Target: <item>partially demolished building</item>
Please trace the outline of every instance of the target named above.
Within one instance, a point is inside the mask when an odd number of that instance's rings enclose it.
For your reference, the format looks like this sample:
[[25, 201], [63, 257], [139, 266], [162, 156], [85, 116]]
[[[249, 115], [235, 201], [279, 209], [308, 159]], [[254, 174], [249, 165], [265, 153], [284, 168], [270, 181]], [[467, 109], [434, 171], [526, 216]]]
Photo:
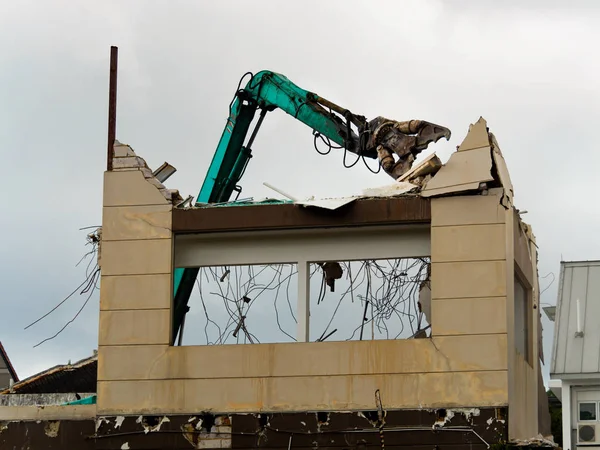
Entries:
[[[59, 440], [52, 448], [171, 448], [340, 448], [392, 447], [485, 449], [497, 443], [550, 435], [549, 416], [540, 367], [542, 357], [536, 246], [534, 235], [513, 204], [513, 188], [498, 143], [482, 118], [470, 128], [464, 141], [441, 168], [432, 157], [402, 178], [402, 189], [382, 194], [306, 206], [293, 203], [228, 205], [224, 207], [185, 207], [177, 191], [167, 189], [129, 146], [115, 146], [113, 169], [105, 173], [103, 215], [100, 253], [101, 289], [96, 405], [60, 406], [54, 417], [43, 416], [38, 439]], [[291, 302], [295, 329], [287, 329], [288, 342], [264, 342], [250, 325], [249, 306], [257, 296], [240, 288], [222, 296], [230, 305], [218, 339], [207, 336], [204, 345], [182, 345], [173, 329], [173, 274], [176, 267], [219, 268], [217, 283], [232, 283], [233, 267], [268, 267], [289, 265], [296, 279]], [[336, 328], [315, 329], [313, 274], [322, 274], [323, 288], [340, 292], [346, 273], [367, 266], [399, 282], [373, 293], [370, 277], [360, 297], [352, 275], [345, 281], [365, 315], [357, 333], [341, 336], [346, 319]], [[408, 333], [376, 333], [373, 323], [378, 310], [391, 303], [403, 285], [402, 276], [418, 283], [406, 302], [414, 301], [413, 311], [393, 309], [397, 317], [420, 317]], [[27, 436], [17, 433], [14, 421], [0, 426], [0, 448], [27, 445]], [[9, 410], [0, 406], [0, 420], [11, 419]], [[65, 435], [62, 428], [73, 430], [78, 423], [82, 432]], [[419, 264], [393, 263], [411, 259]], [[191, 316], [185, 328], [193, 327]]]

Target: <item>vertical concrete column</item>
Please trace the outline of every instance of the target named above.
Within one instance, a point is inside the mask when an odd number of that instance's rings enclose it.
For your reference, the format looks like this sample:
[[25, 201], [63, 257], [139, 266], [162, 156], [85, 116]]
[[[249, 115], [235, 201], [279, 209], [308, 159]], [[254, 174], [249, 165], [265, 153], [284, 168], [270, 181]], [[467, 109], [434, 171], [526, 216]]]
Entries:
[[[127, 356], [129, 351], [140, 346], [163, 346], [166, 350], [170, 340], [172, 285], [172, 251], [173, 244], [171, 223], [172, 205], [164, 188], [152, 175], [142, 159], [136, 156], [129, 147], [115, 149], [114, 170], [105, 173], [100, 267], [101, 277], [98, 368], [98, 411], [110, 410], [111, 379], [117, 371], [120, 379], [133, 379], [127, 373], [133, 373], [136, 363], [134, 359]], [[119, 361], [118, 371], [111, 365], [111, 376], [106, 376], [106, 360]]]
[[[505, 217], [506, 211], [500, 203], [500, 196], [491, 193], [487, 195], [470, 195], [431, 199], [432, 216], [431, 247], [432, 271], [431, 278], [431, 319], [433, 336], [496, 334], [507, 334], [506, 304], [507, 291]], [[506, 338], [503, 349], [490, 349], [490, 351], [506, 351]]]
[[[528, 439], [540, 433], [538, 416], [539, 394], [539, 360], [537, 316], [539, 309], [533, 309], [533, 305], [539, 305], [539, 296], [537, 278], [537, 257], [536, 252], [532, 250], [529, 237], [524, 234], [517, 211], [511, 206], [506, 215], [507, 283], [507, 299], [506, 314], [507, 318], [509, 386], [509, 437], [516, 439]], [[529, 310], [527, 315], [517, 321], [516, 314], [523, 314], [523, 309], [516, 306], [515, 291], [515, 281], [517, 276], [526, 288], [529, 296], [527, 303]], [[517, 349], [516, 340], [517, 335], [516, 330], [517, 326], [521, 326], [526, 320], [529, 331], [528, 344], [529, 359]]]
[[307, 260], [300, 260], [298, 263], [298, 288], [297, 311], [298, 320], [297, 329], [297, 334], [296, 338], [298, 342], [310, 342], [310, 287], [309, 264]]

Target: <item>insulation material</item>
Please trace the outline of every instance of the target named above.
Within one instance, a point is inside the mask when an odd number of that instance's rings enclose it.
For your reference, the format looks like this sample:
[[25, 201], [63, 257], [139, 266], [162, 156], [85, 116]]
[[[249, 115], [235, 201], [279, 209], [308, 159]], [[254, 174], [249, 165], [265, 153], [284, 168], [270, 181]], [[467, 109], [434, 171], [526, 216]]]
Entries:
[[406, 194], [418, 188], [417, 186], [408, 182], [394, 182], [394, 183], [384, 186], [376, 188], [368, 188], [363, 190], [362, 197], [376, 198], [387, 197], [391, 197]]
[[325, 209], [334, 210], [351, 203], [358, 199], [367, 198], [384, 198], [398, 196], [407, 194], [417, 189], [416, 185], [406, 182], [395, 182], [391, 184], [379, 187], [366, 189], [359, 195], [338, 198], [316, 199], [312, 197], [306, 200], [294, 202], [300, 205], [322, 208]]
[[341, 197], [343, 198], [316, 199], [312, 198], [304, 201], [300, 201], [296, 202], [296, 204], [321, 208], [325, 209], [334, 210], [339, 208], [350, 203], [354, 202], [359, 197]]

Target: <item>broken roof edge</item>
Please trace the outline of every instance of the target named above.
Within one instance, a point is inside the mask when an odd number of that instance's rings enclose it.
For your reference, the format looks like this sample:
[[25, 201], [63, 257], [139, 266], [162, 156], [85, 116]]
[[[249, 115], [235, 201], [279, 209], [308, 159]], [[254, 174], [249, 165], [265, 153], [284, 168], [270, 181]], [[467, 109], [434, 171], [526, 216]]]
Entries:
[[[132, 171], [136, 170], [142, 172], [145, 180], [157, 189], [164, 198], [171, 204], [177, 204], [184, 201], [177, 189], [168, 189], [162, 182], [157, 179], [155, 175], [146, 162], [144, 158], [138, 156], [131, 146], [127, 145], [115, 140], [113, 147], [113, 163], [111, 172], [115, 172]], [[165, 163], [162, 167], [169, 164]]]
[[304, 207], [314, 207], [331, 210], [337, 209], [358, 200], [370, 200], [386, 198], [413, 197], [419, 197], [419, 186], [405, 181], [394, 181], [388, 185], [364, 189], [362, 193], [348, 196], [316, 198], [314, 196], [301, 200], [292, 200], [267, 198], [260, 200], [255, 200], [250, 198], [219, 203], [199, 203], [189, 206], [184, 205], [176, 206], [176, 209], [182, 210], [203, 209], [227, 207], [280, 205], [288, 205], [292, 204]]
[[5, 394], [9, 394], [16, 390], [17, 390], [47, 376], [49, 376], [62, 371], [73, 370], [84, 367], [97, 361], [98, 356], [95, 353], [93, 356], [82, 359], [74, 363], [70, 363], [59, 365], [57, 365], [38, 373], [30, 376], [13, 384], [13, 386], [0, 391], [0, 395]]
[[1, 341], [0, 342], [0, 355], [4, 361], [11, 376], [11, 377], [15, 383], [20, 381], [19, 380], [19, 379], [15, 369], [14, 368], [3, 345]]
[[[451, 155], [446, 163], [442, 164], [435, 151], [428, 155], [388, 187], [406, 184], [411, 185], [410, 189], [383, 194], [371, 195], [367, 191], [373, 191], [381, 188], [367, 189], [363, 194], [340, 197], [314, 199], [314, 197], [299, 201], [270, 198], [255, 202], [253, 198], [224, 202], [217, 204], [201, 204], [190, 202], [191, 196], [184, 200], [177, 190], [165, 188], [163, 184], [155, 178], [143, 158], [137, 156], [130, 146], [115, 140], [113, 171], [134, 170], [142, 171], [146, 180], [155, 186], [176, 209], [181, 210], [222, 207], [261, 205], [272, 205], [295, 204], [307, 207], [315, 207], [330, 210], [334, 210], [360, 199], [406, 196], [429, 198], [451, 196], [480, 195], [493, 188], [503, 188], [501, 203], [507, 208], [513, 205], [514, 192], [506, 164], [496, 138], [489, 130], [486, 120], [481, 116], [476, 122], [469, 125], [468, 131], [462, 142]], [[531, 235], [532, 241], [536, 239]]]
[[513, 200], [513, 189], [508, 170], [495, 136], [490, 132], [485, 119], [481, 116], [476, 123], [470, 124], [468, 132], [462, 142], [450, 156], [448, 160], [423, 187], [420, 195], [427, 198], [460, 195], [477, 195], [490, 188], [502, 187], [504, 191], [503, 202], [505, 207], [512, 206]]

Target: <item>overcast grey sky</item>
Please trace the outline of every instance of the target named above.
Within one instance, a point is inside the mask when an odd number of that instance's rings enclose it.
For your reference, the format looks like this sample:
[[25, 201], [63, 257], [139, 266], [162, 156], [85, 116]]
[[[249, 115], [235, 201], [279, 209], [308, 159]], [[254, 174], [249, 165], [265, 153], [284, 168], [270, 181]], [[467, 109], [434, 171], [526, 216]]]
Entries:
[[[52, 365], [89, 356], [97, 344], [97, 295], [73, 324], [57, 338], [33, 350], [32, 346], [57, 331], [80, 308], [82, 297], [74, 298], [38, 325], [24, 332], [23, 327], [52, 307], [82, 281], [83, 268], [74, 266], [86, 251], [84, 226], [100, 225], [102, 182], [105, 159], [109, 46], [119, 46], [118, 140], [129, 144], [155, 168], [166, 160], [179, 169], [168, 182], [184, 195], [197, 193], [225, 123], [227, 108], [240, 76], [246, 71], [273, 70], [284, 74], [299, 85], [369, 118], [382, 115], [399, 120], [421, 118], [450, 127], [453, 139], [431, 146], [444, 161], [465, 136], [469, 125], [483, 115], [500, 143], [513, 179], [517, 208], [526, 209], [540, 246], [540, 275], [558, 272], [560, 259], [600, 259], [600, 242], [595, 238], [600, 220], [594, 197], [599, 159], [595, 132], [600, 116], [600, 61], [598, 54], [600, 6], [597, 2], [487, 1], [204, 1], [25, 1], [0, 3], [0, 137], [2, 144], [4, 202], [1, 223], [0, 282], [3, 287], [0, 312], [0, 338], [22, 378]], [[340, 152], [321, 157], [313, 150], [311, 130], [278, 111], [269, 115], [254, 145], [255, 155], [243, 182], [245, 197], [271, 195], [261, 184], [266, 181], [300, 197], [340, 195], [388, 183], [386, 174], [373, 175], [360, 164], [344, 170]], [[555, 303], [556, 283], [543, 294], [543, 302]], [[551, 338], [546, 336], [546, 355], [550, 354]]]

